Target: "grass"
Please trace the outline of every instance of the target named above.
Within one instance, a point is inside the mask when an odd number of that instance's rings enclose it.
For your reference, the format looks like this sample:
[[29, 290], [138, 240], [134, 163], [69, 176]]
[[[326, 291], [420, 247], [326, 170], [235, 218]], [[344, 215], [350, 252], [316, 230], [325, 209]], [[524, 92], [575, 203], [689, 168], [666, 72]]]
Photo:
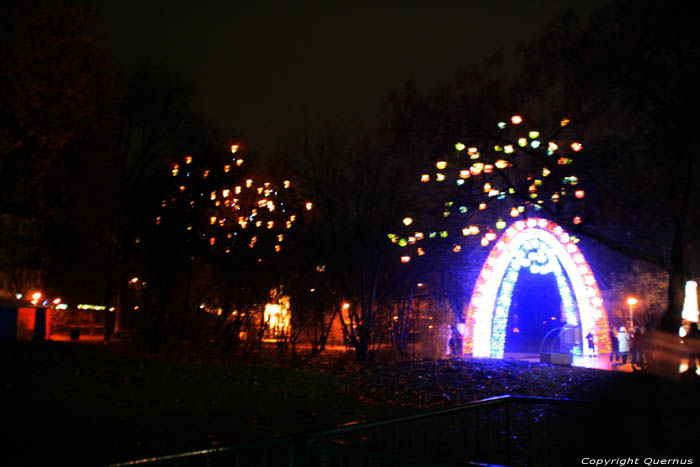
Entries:
[[79, 464], [97, 464], [209, 447], [284, 434], [324, 429], [351, 421], [383, 418], [405, 414], [408, 409], [363, 403], [338, 393], [338, 389], [348, 382], [348, 377], [286, 367], [248, 366], [237, 363], [187, 363], [126, 353], [100, 344], [47, 343], [38, 344], [6, 344], [2, 346], [2, 365], [5, 375], [3, 386], [3, 413], [10, 413], [14, 423], [8, 446], [15, 463], [33, 464], [41, 460]]
[[680, 414], [665, 421], [681, 435], [685, 433], [684, 415], [668, 407], [682, 409], [690, 404], [679, 402], [679, 393], [689, 401], [697, 401], [697, 387], [685, 388], [681, 394], [674, 386], [636, 375], [579, 368], [565, 368], [527, 362], [496, 360], [387, 361], [361, 364], [329, 352], [299, 367], [292, 367], [268, 354], [246, 362], [228, 361], [189, 354], [176, 358], [131, 352], [116, 344], [47, 342], [43, 343], [7, 343], [0, 345], [0, 358], [4, 375], [2, 390], [3, 418], [11, 421], [12, 432], [2, 438], [5, 465], [67, 464], [74, 465], [96, 465], [231, 444], [285, 434], [322, 430], [353, 421], [386, 419], [501, 394], [515, 394], [595, 400], [611, 400], [624, 410], [645, 410], [652, 406], [661, 413]]

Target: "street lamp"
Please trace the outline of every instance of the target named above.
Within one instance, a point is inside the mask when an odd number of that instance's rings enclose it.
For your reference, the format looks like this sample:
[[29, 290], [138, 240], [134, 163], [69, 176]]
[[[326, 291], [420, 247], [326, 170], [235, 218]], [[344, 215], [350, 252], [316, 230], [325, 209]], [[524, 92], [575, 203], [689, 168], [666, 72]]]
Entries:
[[630, 327], [633, 328], [634, 327], [633, 318], [633, 305], [637, 305], [638, 301], [637, 299], [633, 297], [629, 297], [627, 300], [629, 307], [630, 323]]

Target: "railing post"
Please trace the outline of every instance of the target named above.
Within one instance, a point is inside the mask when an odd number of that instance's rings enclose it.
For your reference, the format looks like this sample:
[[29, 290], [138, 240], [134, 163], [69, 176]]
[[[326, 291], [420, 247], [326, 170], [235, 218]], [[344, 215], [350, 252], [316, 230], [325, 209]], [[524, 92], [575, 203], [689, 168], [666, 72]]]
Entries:
[[319, 466], [322, 467], [329, 467], [330, 465], [330, 457], [328, 452], [328, 448], [324, 446], [322, 446], [320, 450], [320, 455]]
[[311, 467], [312, 465], [312, 456], [313, 444], [315, 440], [315, 438], [311, 437], [313, 438], [309, 438], [306, 442], [305, 450], [304, 463], [305, 467]]
[[291, 467], [295, 467], [296, 463], [295, 462], [295, 439], [292, 437], [289, 438], [288, 451], [288, 466]]
[[506, 401], [506, 411], [507, 435], [508, 439], [507, 444], [507, 462], [508, 466], [513, 465], [513, 433], [512, 416], [511, 403], [510, 399]]

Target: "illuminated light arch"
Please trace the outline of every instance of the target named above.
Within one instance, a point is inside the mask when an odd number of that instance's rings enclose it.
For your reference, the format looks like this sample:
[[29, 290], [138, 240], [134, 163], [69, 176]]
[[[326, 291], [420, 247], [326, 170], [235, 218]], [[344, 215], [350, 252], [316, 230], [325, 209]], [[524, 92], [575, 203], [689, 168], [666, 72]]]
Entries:
[[[463, 354], [478, 357], [502, 358], [505, 345], [506, 328], [511, 302], [511, 296], [521, 268], [528, 266], [533, 273], [554, 273], [562, 303], [566, 324], [581, 328], [581, 337], [591, 332], [596, 338], [598, 354], [611, 352], [608, 321], [600, 291], [593, 273], [580, 250], [563, 228], [555, 223], [541, 218], [530, 218], [516, 222], [508, 228], [490, 251], [478, 278], [468, 307], [463, 344]], [[582, 345], [576, 349], [585, 355], [591, 354], [587, 345]]]

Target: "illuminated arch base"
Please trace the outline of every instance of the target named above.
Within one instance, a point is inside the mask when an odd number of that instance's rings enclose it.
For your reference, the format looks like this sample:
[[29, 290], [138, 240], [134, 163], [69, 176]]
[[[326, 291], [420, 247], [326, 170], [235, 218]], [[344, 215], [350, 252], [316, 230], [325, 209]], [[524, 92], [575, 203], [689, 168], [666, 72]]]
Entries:
[[[532, 273], [555, 274], [567, 325], [579, 327], [582, 337], [591, 332], [596, 338], [596, 352], [601, 353], [611, 352], [608, 321], [601, 295], [594, 276], [581, 251], [562, 227], [548, 220], [539, 218], [530, 218], [525, 221], [517, 221], [506, 230], [489, 254], [477, 280], [468, 309], [463, 345], [463, 354], [478, 357], [502, 358], [505, 346], [506, 329], [513, 290], [521, 268], [529, 268]], [[574, 349], [577, 354], [590, 355], [589, 347], [583, 344]]]

